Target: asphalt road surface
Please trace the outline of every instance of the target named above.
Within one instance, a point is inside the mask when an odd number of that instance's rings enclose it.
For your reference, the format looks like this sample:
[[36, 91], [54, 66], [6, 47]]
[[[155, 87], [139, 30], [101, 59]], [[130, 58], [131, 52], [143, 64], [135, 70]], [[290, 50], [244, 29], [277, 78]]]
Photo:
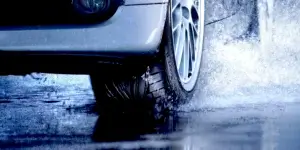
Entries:
[[298, 17], [300, 4], [296, 1], [288, 0], [277, 6], [277, 12], [275, 34], [274, 42], [270, 48], [265, 50], [259, 50], [257, 43], [250, 41], [238, 41], [224, 44], [223, 39], [217, 39], [211, 49], [204, 52], [204, 59], [198, 91], [190, 104], [181, 107], [178, 111], [171, 115], [163, 122], [157, 122], [147, 118], [102, 118], [96, 114], [94, 98], [89, 82], [88, 76], [59, 75], [51, 74], [40, 74], [22, 77], [18, 76], [7, 76], [0, 78], [1, 87], [0, 92], [0, 148], [61, 149], [141, 149], [146, 148], [178, 149], [233, 150], [237, 149], [250, 150], [268, 150], [272, 149], [295, 150], [300, 149], [299, 137], [300, 127], [300, 68], [299, 63], [300, 50], [298, 44], [300, 40], [295, 34], [300, 32]]

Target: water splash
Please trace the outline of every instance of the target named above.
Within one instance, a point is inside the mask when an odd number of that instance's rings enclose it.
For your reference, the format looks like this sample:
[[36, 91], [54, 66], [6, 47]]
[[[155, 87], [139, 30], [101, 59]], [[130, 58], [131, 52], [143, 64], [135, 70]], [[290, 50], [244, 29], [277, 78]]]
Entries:
[[293, 1], [288, 1], [275, 4], [276, 10], [273, 34], [273, 42], [269, 44], [268, 49], [261, 49], [259, 43], [252, 39], [245, 41], [237, 41], [226, 44], [222, 40], [211, 42], [215, 44], [204, 55], [204, 64], [202, 70], [201, 83], [202, 83], [191, 104], [183, 107], [183, 110], [200, 109], [204, 107], [226, 107], [238, 105], [268, 103], [282, 103], [299, 101], [300, 91], [300, 49], [298, 46], [300, 39], [297, 35], [300, 31], [300, 17], [297, 16], [300, 12], [299, 8], [300, 2]]

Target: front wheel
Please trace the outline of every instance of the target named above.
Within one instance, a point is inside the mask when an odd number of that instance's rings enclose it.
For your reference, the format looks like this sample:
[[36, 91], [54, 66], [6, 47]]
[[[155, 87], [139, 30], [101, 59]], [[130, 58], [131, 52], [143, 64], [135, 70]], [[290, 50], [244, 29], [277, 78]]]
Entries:
[[[93, 88], [100, 111], [101, 114], [120, 113], [142, 114], [141, 112], [145, 112], [144, 114], [150, 114], [159, 117], [172, 110], [181, 104], [188, 102], [192, 97], [195, 91], [195, 88], [198, 82], [203, 47], [204, 35], [204, 0], [171, 0], [168, 9], [164, 33], [162, 40], [159, 58], [153, 65], [149, 66], [143, 74], [134, 74], [124, 75], [124, 73], [120, 74], [121, 75], [112, 74], [105, 78], [101, 79], [102, 74], [96, 73], [91, 74], [91, 80]], [[126, 73], [131, 71], [122, 71]]]

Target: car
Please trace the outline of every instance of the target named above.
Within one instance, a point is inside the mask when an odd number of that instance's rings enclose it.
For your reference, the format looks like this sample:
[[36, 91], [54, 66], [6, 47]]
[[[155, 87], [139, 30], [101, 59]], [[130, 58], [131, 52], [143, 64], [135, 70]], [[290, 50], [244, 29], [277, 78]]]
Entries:
[[[148, 114], [156, 114], [158, 118], [188, 102], [194, 96], [198, 82], [205, 39], [209, 34], [205, 32], [207, 27], [222, 21], [231, 19], [230, 25], [225, 25], [224, 32], [218, 34], [232, 34], [238, 37], [257, 36], [261, 43], [266, 43], [271, 36], [273, 16], [273, 0], [71, 0], [59, 0], [47, 1], [30, 0], [26, 1], [8, 1], [2, 2], [0, 15], [4, 21], [0, 23], [0, 53], [2, 68], [1, 75], [14, 74], [27, 74], [31, 72], [41, 72], [79, 74], [90, 74], [91, 83], [98, 106], [100, 114], [136, 114], [144, 112]], [[244, 31], [239, 33], [234, 31]]]

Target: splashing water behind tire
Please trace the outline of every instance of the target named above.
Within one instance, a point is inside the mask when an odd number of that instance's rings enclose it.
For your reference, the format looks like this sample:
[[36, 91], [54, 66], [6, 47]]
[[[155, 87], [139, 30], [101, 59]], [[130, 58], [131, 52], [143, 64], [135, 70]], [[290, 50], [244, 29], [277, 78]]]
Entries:
[[300, 39], [297, 35], [300, 31], [300, 17], [296, 16], [300, 13], [300, 2], [289, 0], [283, 2], [279, 1], [275, 1], [274, 16], [273, 42], [268, 44], [267, 48], [262, 50], [260, 44], [251, 39], [248, 41], [237, 41], [226, 44], [222, 44], [222, 39], [211, 43], [215, 43], [212, 48], [205, 52], [204, 57], [206, 64], [203, 65], [200, 89], [192, 103], [183, 107], [183, 110], [200, 109], [204, 107], [225, 107], [235, 105], [253, 104], [255, 103], [292, 102], [299, 101], [300, 83], [300, 47], [296, 44], [300, 43]]

